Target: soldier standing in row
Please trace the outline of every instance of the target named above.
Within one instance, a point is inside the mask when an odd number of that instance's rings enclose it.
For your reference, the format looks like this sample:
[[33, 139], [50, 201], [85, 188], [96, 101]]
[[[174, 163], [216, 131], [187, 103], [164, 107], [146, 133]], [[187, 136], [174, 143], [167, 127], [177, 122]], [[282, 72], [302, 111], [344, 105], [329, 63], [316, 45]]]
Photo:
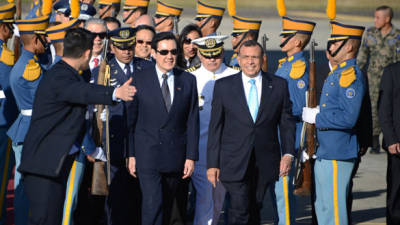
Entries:
[[122, 13], [124, 23], [131, 27], [134, 27], [134, 25], [138, 18], [143, 15], [147, 14], [148, 6], [150, 1], [148, 0], [126, 0], [124, 5], [123, 8], [123, 15]]
[[192, 73], [196, 77], [199, 100], [200, 131], [199, 148], [199, 159], [195, 164], [195, 169], [191, 179], [196, 192], [196, 202], [194, 219], [193, 224], [217, 224], [220, 212], [222, 208], [225, 196], [225, 190], [219, 181], [214, 190], [207, 178], [206, 157], [207, 152], [208, 130], [211, 113], [211, 106], [214, 84], [216, 80], [236, 73], [239, 71], [229, 67], [224, 64], [224, 56], [223, 41], [229, 36], [208, 36], [191, 41], [197, 45], [201, 64], [188, 69], [187, 71]]
[[6, 220], [6, 196], [8, 181], [12, 173], [13, 168], [15, 164], [14, 156], [11, 151], [11, 143], [6, 133], [10, 125], [15, 119], [18, 112], [16, 107], [14, 98], [11, 91], [9, 83], [9, 77], [11, 69], [15, 62], [14, 56], [14, 52], [8, 49], [6, 45], [7, 41], [11, 38], [13, 34], [12, 25], [14, 21], [13, 19], [16, 9], [15, 4], [9, 3], [4, 5], [0, 6], [0, 180], [0, 224], [5, 224]]
[[215, 36], [217, 30], [221, 23], [225, 8], [223, 8], [212, 5], [207, 4], [200, 0], [198, 1], [197, 10], [197, 14], [195, 18], [196, 22], [196, 25], [201, 29], [202, 35], [203, 36]]
[[154, 26], [157, 33], [162, 32], [176, 32], [176, 28], [175, 26], [183, 10], [183, 8], [169, 4], [166, 3], [161, 1], [157, 1], [157, 10], [155, 13], [154, 18], [155, 26]]
[[[303, 108], [306, 106], [306, 99], [305, 94], [308, 89], [309, 71], [308, 61], [303, 54], [303, 50], [309, 42], [316, 23], [308, 21], [291, 19], [282, 15], [282, 28], [281, 51], [286, 53], [287, 57], [279, 60], [279, 65], [275, 74], [285, 79], [288, 83], [290, 98], [293, 104], [292, 107], [292, 112], [296, 120], [296, 139], [295, 146], [296, 152], [301, 151], [300, 147], [301, 133], [303, 122], [301, 117]], [[293, 194], [293, 178], [295, 169], [293, 169], [288, 176], [279, 177], [279, 181], [275, 182], [274, 188], [270, 189], [275, 204], [273, 204], [276, 210], [274, 219], [277, 224], [295, 224], [295, 197]], [[294, 168], [294, 164], [291, 167]]]
[[357, 63], [362, 70], [367, 72], [369, 84], [369, 89], [371, 100], [371, 104], [373, 123], [373, 145], [370, 153], [379, 153], [380, 151], [379, 137], [381, 130], [379, 123], [377, 106], [378, 102], [380, 82], [384, 67], [395, 62], [400, 61], [400, 30], [394, 27], [395, 26], [391, 23], [393, 16], [393, 9], [387, 6], [381, 6], [376, 9], [374, 21], [375, 21], [375, 26], [368, 29], [364, 37], [357, 59]]

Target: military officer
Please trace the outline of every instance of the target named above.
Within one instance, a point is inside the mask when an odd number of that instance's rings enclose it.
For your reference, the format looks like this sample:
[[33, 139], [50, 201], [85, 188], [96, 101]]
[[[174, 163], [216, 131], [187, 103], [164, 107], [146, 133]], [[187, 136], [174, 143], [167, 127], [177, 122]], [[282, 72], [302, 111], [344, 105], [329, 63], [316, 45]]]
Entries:
[[367, 70], [369, 89], [371, 100], [371, 104], [373, 123], [373, 145], [370, 153], [380, 153], [379, 135], [381, 131], [378, 118], [378, 106], [377, 108], [379, 93], [380, 81], [385, 67], [390, 64], [400, 61], [400, 29], [397, 28], [392, 24], [393, 12], [392, 8], [385, 6], [381, 6], [376, 9], [375, 14], [375, 26], [368, 29], [365, 34], [357, 59], [357, 63], [362, 70]]
[[196, 22], [196, 23], [200, 28], [203, 36], [215, 36], [218, 28], [222, 20], [223, 15], [225, 10], [225, 8], [223, 8], [208, 4], [200, 0], [198, 0], [197, 9], [197, 14], [195, 18]]
[[[292, 112], [296, 119], [296, 151], [299, 151], [300, 140], [302, 125], [303, 123], [301, 118], [302, 110], [306, 105], [305, 94], [308, 89], [308, 81], [309, 77], [308, 70], [308, 61], [304, 58], [303, 50], [308, 43], [312, 34], [315, 24], [314, 22], [292, 19], [283, 15], [282, 19], [281, 46], [281, 51], [286, 53], [288, 56], [280, 60], [278, 68], [275, 74], [285, 79], [288, 83], [290, 98], [293, 104], [292, 107]], [[281, 177], [270, 190], [274, 200], [274, 205], [276, 209], [274, 219], [276, 224], [295, 224], [295, 197], [293, 194], [293, 177], [295, 170], [293, 169], [289, 175]], [[288, 217], [291, 221], [286, 221]], [[295, 168], [293, 164], [291, 168]]]
[[98, 5], [99, 9], [98, 11], [100, 20], [101, 19], [108, 17], [117, 17], [118, 13], [119, 13], [120, 9], [121, 0], [99, 0]]
[[[42, 16], [35, 19], [21, 20], [14, 21], [18, 27], [20, 37], [24, 47], [21, 52], [21, 56], [16, 63], [10, 73], [10, 85], [16, 101], [20, 113], [15, 121], [7, 132], [12, 141], [12, 147], [15, 153], [16, 167], [17, 169], [20, 163], [24, 139], [30, 124], [30, 120], [32, 113], [32, 107], [36, 90], [44, 71], [38, 60], [38, 54], [44, 53], [47, 45], [44, 32], [48, 25], [49, 17], [51, 10], [51, 4], [45, 4], [49, 2], [44, 2], [43, 5], [50, 8], [42, 7]], [[21, 180], [21, 174], [17, 171], [15, 171], [14, 185], [15, 191], [14, 205], [15, 209], [15, 225], [23, 225], [27, 224], [28, 214], [28, 205]]]
[[229, 37], [224, 35], [220, 36], [213, 35], [193, 40], [192, 42], [197, 45], [201, 64], [186, 70], [196, 76], [199, 98], [200, 120], [199, 160], [195, 164], [195, 169], [191, 179], [196, 192], [196, 202], [194, 219], [193, 224], [209, 224], [217, 222], [223, 203], [225, 196], [225, 191], [220, 183], [214, 190], [207, 178], [206, 158], [208, 134], [208, 130], [211, 113], [211, 106], [214, 84], [216, 80], [237, 73], [238, 71], [227, 66], [223, 63], [224, 57], [223, 41]]
[[69, 21], [69, 17], [70, 11], [68, 12], [69, 7], [69, 3], [68, 0], [61, 0], [54, 4], [53, 8], [54, 10], [50, 19], [50, 22], [57, 21], [62, 23], [67, 22]]
[[364, 27], [342, 24], [336, 21], [331, 21], [331, 37], [328, 42], [328, 51], [335, 65], [329, 75], [326, 79], [322, 90], [319, 108], [303, 108], [302, 118], [305, 122], [316, 125], [319, 145], [316, 154], [316, 159], [314, 167], [315, 185], [315, 191], [316, 195], [315, 206], [318, 224], [330, 225], [337, 224], [348, 224], [348, 219], [346, 203], [346, 199], [348, 192], [348, 188], [353, 168], [358, 154], [359, 148], [355, 126], [358, 119], [363, 98], [367, 89], [365, 80], [360, 70], [356, 64], [356, 57], [364, 29]]
[[0, 224], [3, 225], [6, 223], [6, 196], [8, 181], [11, 175], [15, 163], [14, 156], [11, 151], [11, 143], [6, 133], [8, 128], [15, 119], [17, 114], [17, 108], [9, 84], [9, 75], [13, 65], [14, 65], [14, 53], [6, 47], [6, 42], [12, 37], [13, 33], [12, 27], [13, 19], [16, 9], [15, 4], [9, 3], [4, 5], [0, 6]]
[[238, 67], [239, 65], [237, 58], [239, 49], [242, 43], [243, 43], [247, 40], [253, 40], [257, 41], [261, 24], [262, 21], [260, 20], [253, 19], [236, 16], [233, 16], [233, 30], [231, 34], [232, 38], [232, 47], [234, 52], [230, 61], [230, 65]]
[[123, 22], [129, 25], [130, 27], [134, 27], [134, 25], [137, 19], [141, 16], [147, 14], [148, 7], [149, 3], [149, 0], [126, 0], [124, 5], [123, 8]]
[[177, 32], [173, 29], [175, 28], [176, 29], [175, 25], [179, 20], [179, 18], [183, 10], [183, 8], [169, 4], [166, 3], [159, 0], [157, 2], [157, 10], [154, 16], [155, 28], [155, 29], [157, 33], [162, 32]]
[[[126, 169], [126, 163], [125, 159], [127, 147], [126, 107], [123, 101], [109, 107], [110, 147], [111, 183], [106, 201], [107, 224], [111, 225], [126, 224], [126, 221], [133, 221], [135, 218], [135, 224], [140, 223], [139, 210], [138, 212], [139, 205], [132, 204], [132, 202], [140, 202], [136, 199], [140, 195], [138, 182], [131, 177]], [[149, 61], [140, 58], [134, 57], [135, 29], [133, 28], [123, 27], [110, 32], [111, 49], [115, 56], [109, 61], [110, 71], [110, 83], [112, 87], [117, 87], [125, 83], [130, 77], [134, 77], [135, 73], [143, 69], [147, 66], [154, 64]], [[97, 67], [93, 72], [97, 81], [98, 70]], [[105, 121], [105, 114], [103, 113], [102, 117]]]

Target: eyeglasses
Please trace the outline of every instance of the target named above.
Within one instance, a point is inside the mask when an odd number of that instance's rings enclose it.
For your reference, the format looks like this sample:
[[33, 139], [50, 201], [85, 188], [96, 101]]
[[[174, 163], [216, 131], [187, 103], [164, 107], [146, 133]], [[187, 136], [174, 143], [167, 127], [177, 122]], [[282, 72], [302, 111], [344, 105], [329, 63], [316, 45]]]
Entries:
[[232, 33], [231, 36], [233, 37], [237, 37], [243, 33]]
[[151, 41], [137, 40], [136, 39], [136, 43], [141, 44], [151, 45], [152, 42]]
[[104, 39], [106, 37], [107, 33], [105, 32], [95, 33], [97, 32], [92, 32], [92, 33], [94, 37], [94, 38], [98, 36], [100, 39]]
[[178, 54], [178, 50], [177, 49], [167, 50], [163, 49], [165, 50], [156, 50], [156, 52], [157, 52], [161, 55], [165, 56], [169, 54], [167, 53], [171, 53], [172, 55], [176, 55]]
[[186, 37], [183, 41], [184, 44], [191, 44], [192, 40], [192, 39]]

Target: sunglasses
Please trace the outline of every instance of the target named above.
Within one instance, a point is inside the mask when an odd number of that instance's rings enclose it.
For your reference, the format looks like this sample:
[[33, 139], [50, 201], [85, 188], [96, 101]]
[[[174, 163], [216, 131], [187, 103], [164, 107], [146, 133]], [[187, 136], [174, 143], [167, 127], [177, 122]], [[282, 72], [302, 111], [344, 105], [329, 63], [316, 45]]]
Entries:
[[232, 33], [231, 35], [232, 37], [236, 37], [242, 34], [243, 33]]
[[184, 44], [191, 44], [192, 40], [192, 39], [186, 37], [183, 41]]
[[137, 40], [136, 43], [141, 44], [151, 45], [152, 42], [151, 41]]
[[98, 36], [100, 39], [104, 39], [106, 37], [107, 33], [105, 32], [95, 33], [97, 32], [92, 32], [92, 33], [94, 37], [94, 38]]
[[167, 53], [171, 53], [172, 55], [176, 55], [178, 54], [178, 50], [177, 49], [174, 49], [170, 50], [156, 50], [159, 54], [165, 56], [169, 54]]

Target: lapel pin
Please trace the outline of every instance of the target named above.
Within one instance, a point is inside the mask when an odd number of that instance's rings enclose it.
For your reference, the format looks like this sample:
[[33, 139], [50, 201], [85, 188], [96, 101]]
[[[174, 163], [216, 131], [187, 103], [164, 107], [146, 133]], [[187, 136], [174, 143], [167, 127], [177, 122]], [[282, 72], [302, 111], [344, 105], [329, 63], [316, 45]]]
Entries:
[[181, 91], [181, 87], [177, 87], [177, 90], [180, 91]]

